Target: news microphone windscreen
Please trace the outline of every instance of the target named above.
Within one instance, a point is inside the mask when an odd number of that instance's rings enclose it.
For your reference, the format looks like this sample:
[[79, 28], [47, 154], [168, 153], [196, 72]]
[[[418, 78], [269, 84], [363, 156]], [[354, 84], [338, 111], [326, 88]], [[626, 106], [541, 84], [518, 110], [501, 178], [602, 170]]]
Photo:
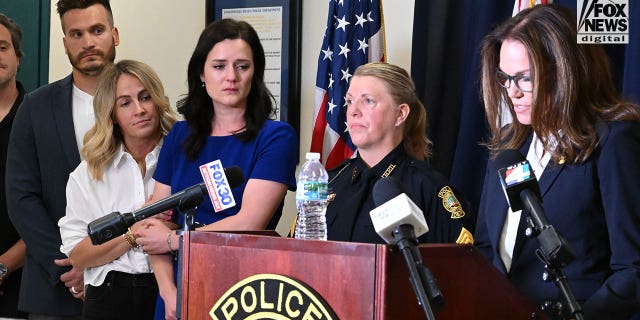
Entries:
[[523, 203], [521, 198], [521, 194], [523, 190], [527, 189], [533, 192], [540, 199], [540, 191], [538, 183], [532, 167], [522, 154], [516, 150], [506, 150], [498, 154], [494, 162], [504, 192], [513, 213], [523, 209]]
[[416, 237], [418, 237], [427, 232], [429, 229], [422, 211], [409, 197], [404, 191], [402, 186], [399, 181], [394, 177], [386, 177], [377, 181], [373, 186], [372, 195], [376, 208], [370, 211], [370, 215], [374, 228], [380, 237], [390, 244], [395, 244], [395, 239], [393, 234], [393, 230], [402, 225], [407, 224], [412, 226]]
[[234, 188], [241, 185], [245, 180], [245, 178], [242, 169], [238, 166], [230, 166], [232, 167], [225, 168], [224, 171], [227, 178], [229, 184], [231, 188]]
[[397, 178], [391, 176], [380, 179], [376, 182], [373, 187], [372, 194], [373, 200], [376, 207], [381, 205], [401, 194], [405, 192], [401, 184]]
[[494, 161], [495, 166], [496, 170], [514, 165], [514, 164], [525, 161], [527, 159], [517, 150], [512, 149], [508, 149], [499, 153], [496, 157]]

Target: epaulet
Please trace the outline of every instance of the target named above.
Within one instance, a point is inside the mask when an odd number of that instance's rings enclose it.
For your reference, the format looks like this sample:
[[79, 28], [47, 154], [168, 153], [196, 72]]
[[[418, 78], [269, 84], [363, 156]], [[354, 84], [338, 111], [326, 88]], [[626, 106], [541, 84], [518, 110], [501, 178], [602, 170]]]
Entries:
[[415, 167], [423, 169], [424, 168], [428, 167], [428, 162], [426, 161], [420, 161], [415, 159], [411, 159], [409, 162], [409, 166], [411, 167]]

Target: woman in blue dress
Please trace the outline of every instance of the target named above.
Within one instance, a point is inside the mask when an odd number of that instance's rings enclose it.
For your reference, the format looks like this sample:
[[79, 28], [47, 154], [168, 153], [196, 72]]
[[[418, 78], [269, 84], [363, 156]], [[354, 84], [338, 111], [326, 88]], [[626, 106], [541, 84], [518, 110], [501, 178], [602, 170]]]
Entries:
[[[237, 206], [216, 212], [208, 198], [199, 206], [195, 215], [196, 221], [204, 225], [196, 230], [203, 231], [226, 230], [251, 230], [274, 229], [281, 215], [284, 198], [288, 189], [295, 190], [295, 170], [298, 154], [298, 141], [294, 130], [289, 124], [269, 119], [274, 113], [272, 97], [264, 83], [265, 55], [256, 32], [248, 23], [229, 19], [222, 19], [207, 26], [201, 34], [188, 66], [188, 94], [179, 110], [186, 120], [177, 123], [165, 139], [154, 178], [156, 182], [152, 200], [160, 200], [174, 193], [203, 181], [199, 166], [219, 159], [224, 167], [240, 166], [247, 181], [232, 190]], [[136, 233], [138, 243], [147, 253], [155, 254], [153, 265], [161, 296], [165, 304], [166, 319], [175, 319], [176, 289], [173, 271], [173, 260], [169, 252], [177, 251], [179, 237], [167, 226], [157, 218], [149, 227]], [[176, 216], [173, 220], [181, 225], [184, 217]]]

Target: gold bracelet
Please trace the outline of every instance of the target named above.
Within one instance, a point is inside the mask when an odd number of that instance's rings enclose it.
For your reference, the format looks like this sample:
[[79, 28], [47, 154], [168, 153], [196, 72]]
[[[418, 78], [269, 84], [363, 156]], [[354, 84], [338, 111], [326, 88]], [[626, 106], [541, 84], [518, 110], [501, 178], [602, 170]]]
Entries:
[[130, 248], [134, 248], [136, 247], [135, 242], [134, 244], [132, 240], [131, 242], [131, 239], [127, 236], [125, 236], [125, 240], [126, 240], [130, 247]]
[[129, 239], [129, 238], [126, 233], [122, 235], [122, 237], [127, 243], [130, 247], [130, 248], [134, 248], [134, 247]]
[[132, 248], [136, 248], [138, 245], [136, 241], [136, 239], [131, 229], [129, 227], [127, 231], [123, 236], [126, 240], [130, 246]]

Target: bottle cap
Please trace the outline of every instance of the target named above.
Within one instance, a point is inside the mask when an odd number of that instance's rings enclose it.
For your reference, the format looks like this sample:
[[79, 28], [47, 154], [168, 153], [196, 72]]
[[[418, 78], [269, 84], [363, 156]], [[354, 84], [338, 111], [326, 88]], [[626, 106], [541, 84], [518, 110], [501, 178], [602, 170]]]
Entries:
[[319, 160], [320, 158], [320, 154], [315, 152], [307, 152], [305, 157], [307, 161], [308, 160]]

